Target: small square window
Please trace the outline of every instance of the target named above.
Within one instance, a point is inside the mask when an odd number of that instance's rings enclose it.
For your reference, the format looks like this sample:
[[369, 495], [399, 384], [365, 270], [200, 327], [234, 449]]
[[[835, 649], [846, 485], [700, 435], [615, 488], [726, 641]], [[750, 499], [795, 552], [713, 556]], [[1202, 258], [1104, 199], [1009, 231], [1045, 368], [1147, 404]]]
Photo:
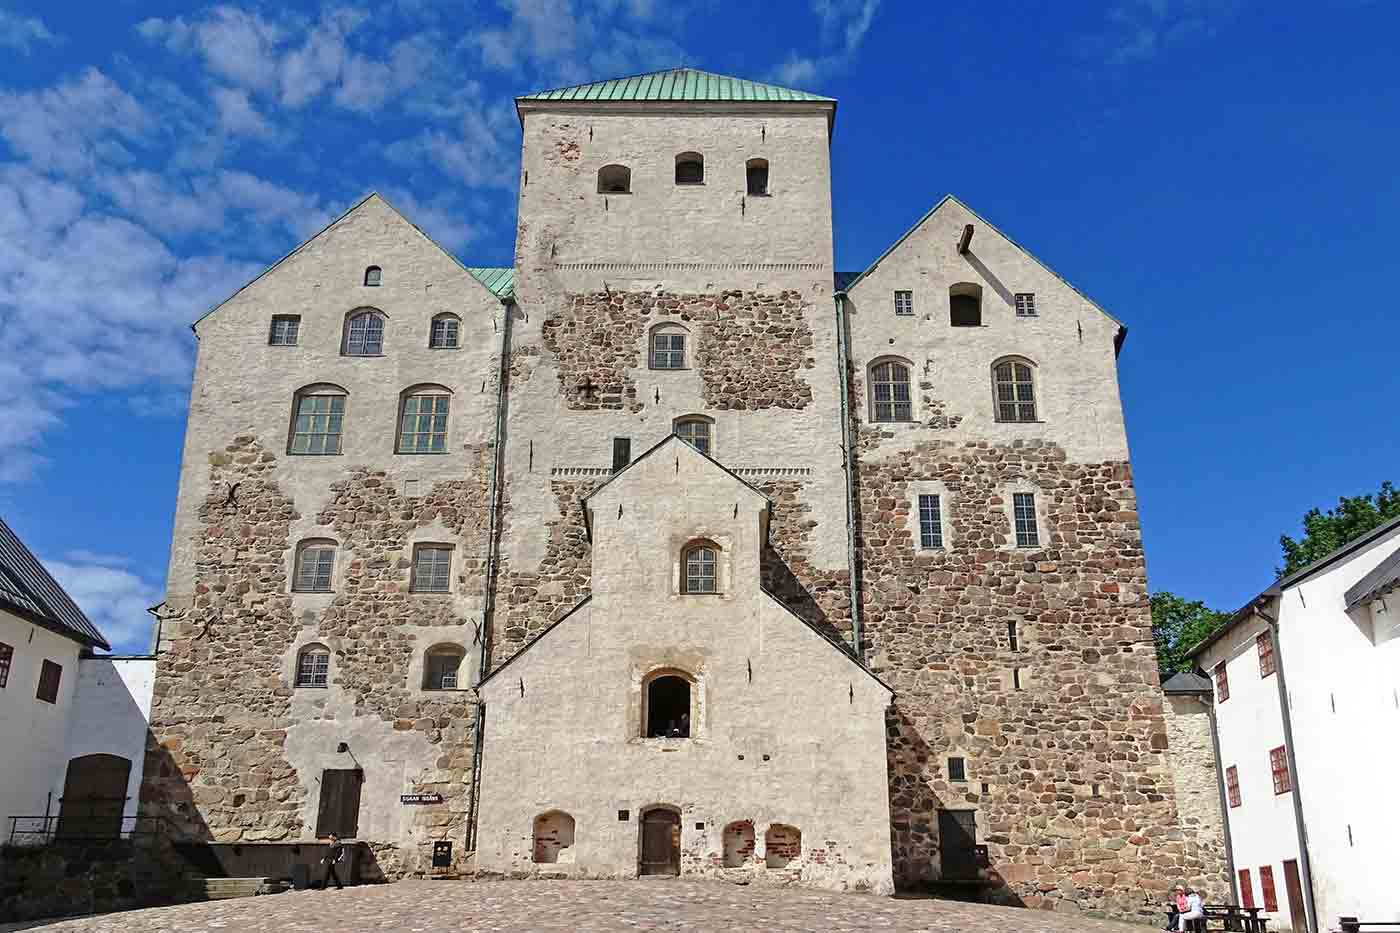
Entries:
[[913, 305], [913, 294], [912, 290], [895, 290], [894, 295], [895, 314], [898, 316], [911, 316], [914, 314]]
[[37, 699], [53, 704], [57, 701], [62, 670], [62, 666], [46, 658], [42, 663], [41, 673], [36, 694]]
[[1018, 293], [1014, 295], [1015, 309], [1015, 313], [1017, 317], [1030, 317], [1037, 316], [1035, 297], [1034, 293]]
[[965, 758], [961, 757], [951, 757], [947, 759], [948, 769], [948, 776], [950, 781], [957, 782], [966, 782], [966, 773]]
[[628, 821], [630, 818], [630, 811], [626, 809], [621, 809], [617, 811], [618, 821]]
[[272, 318], [268, 343], [274, 346], [294, 346], [298, 344], [300, 315], [276, 315]]

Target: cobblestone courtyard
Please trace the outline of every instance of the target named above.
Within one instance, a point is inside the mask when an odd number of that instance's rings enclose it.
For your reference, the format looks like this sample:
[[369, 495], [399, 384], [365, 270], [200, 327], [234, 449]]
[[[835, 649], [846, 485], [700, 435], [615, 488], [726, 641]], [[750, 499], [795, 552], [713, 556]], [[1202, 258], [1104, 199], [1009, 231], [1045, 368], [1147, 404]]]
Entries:
[[1143, 933], [1148, 927], [1043, 912], [923, 899], [903, 899], [817, 892], [803, 889], [735, 886], [721, 882], [653, 881], [649, 882], [440, 882], [412, 881], [334, 891], [305, 891], [125, 912], [98, 917], [0, 926], [0, 933], [37, 928], [49, 933], [153, 933], [157, 931], [248, 933], [323, 933], [327, 931], [515, 931], [536, 933], [649, 930], [719, 930], [856, 931], [885, 930], [971, 933]]

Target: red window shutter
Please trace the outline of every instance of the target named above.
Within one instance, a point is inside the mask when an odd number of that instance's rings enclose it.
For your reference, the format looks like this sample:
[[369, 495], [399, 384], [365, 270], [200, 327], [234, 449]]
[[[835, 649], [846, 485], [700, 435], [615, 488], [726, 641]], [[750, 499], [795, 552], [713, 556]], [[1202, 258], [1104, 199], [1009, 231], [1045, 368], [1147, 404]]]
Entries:
[[1226, 702], [1229, 698], [1229, 689], [1228, 676], [1225, 664], [1222, 662], [1215, 667], [1215, 681], [1217, 702]]
[[1271, 866], [1261, 866], [1259, 872], [1262, 895], [1264, 903], [1264, 910], [1271, 912], [1277, 912], [1278, 906], [1275, 885]]
[[1256, 907], [1254, 897], [1250, 872], [1248, 869], [1240, 869], [1238, 873], [1241, 902], [1244, 907]]
[[1239, 784], [1237, 766], [1229, 766], [1226, 771], [1226, 781], [1229, 806], [1232, 808], [1241, 806], [1241, 796]]

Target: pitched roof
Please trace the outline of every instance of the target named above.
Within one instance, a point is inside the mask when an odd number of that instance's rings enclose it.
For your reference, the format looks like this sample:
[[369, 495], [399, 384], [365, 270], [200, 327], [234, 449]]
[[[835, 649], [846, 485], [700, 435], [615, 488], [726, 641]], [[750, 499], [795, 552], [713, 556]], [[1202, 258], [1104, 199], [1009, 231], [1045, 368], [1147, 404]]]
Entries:
[[513, 286], [514, 268], [486, 267], [468, 267], [467, 271], [483, 285], [501, 300], [509, 300], [514, 298]]
[[1178, 672], [1162, 684], [1162, 689], [1165, 694], [1175, 695], [1213, 694], [1213, 686], [1207, 678], [1193, 672]]
[[499, 298], [510, 298], [513, 294], [503, 294], [485, 281], [480, 273], [509, 273], [506, 288], [510, 288], [513, 277], [513, 270], [479, 268], [475, 269], [468, 268], [455, 256], [404, 215], [377, 191], [371, 191], [324, 227], [298, 245], [292, 250], [270, 265], [194, 321], [190, 326], [197, 333], [198, 325], [244, 291], [300, 252], [325, 233], [373, 199], [377, 199], [425, 239]]
[[1344, 594], [1346, 610], [1350, 610], [1361, 604], [1368, 603], [1386, 594], [1400, 585], [1400, 546]]
[[89, 646], [110, 650], [109, 643], [6, 523], [0, 518], [0, 605], [38, 624]]
[[946, 204], [951, 202], [961, 207], [982, 224], [1015, 247], [1116, 324], [1120, 328], [1115, 343], [1115, 351], [1120, 350], [1128, 327], [1110, 313], [1089, 296], [1071, 283], [1019, 243], [1002, 232], [967, 205], [951, 194], [946, 194], [910, 228], [863, 271], [853, 277], [848, 273], [837, 273], [837, 291], [847, 292], [864, 278], [873, 272], [878, 266]]
[[516, 101], [587, 101], [592, 102], [683, 101], [743, 102], [799, 101], [835, 103], [835, 99], [793, 89], [682, 67], [536, 92], [518, 97]]

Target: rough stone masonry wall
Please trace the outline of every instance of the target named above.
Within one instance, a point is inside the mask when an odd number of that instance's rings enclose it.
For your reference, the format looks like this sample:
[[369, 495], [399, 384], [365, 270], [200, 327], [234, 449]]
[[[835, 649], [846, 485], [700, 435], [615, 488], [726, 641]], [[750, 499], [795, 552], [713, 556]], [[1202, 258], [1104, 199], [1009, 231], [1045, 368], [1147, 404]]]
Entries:
[[1211, 734], [1209, 699], [1178, 695], [1166, 697], [1164, 710], [1169, 742], [1169, 751], [1181, 827], [1205, 859], [1201, 873], [1187, 880], [1207, 892], [1207, 901], [1226, 900], [1232, 888], [1224, 842], [1225, 826], [1220, 797], [1220, 775]]
[[[416, 691], [408, 681], [412, 656], [425, 648], [411, 637], [416, 628], [470, 627], [474, 621], [454, 615], [450, 597], [408, 592], [412, 531], [432, 525], [443, 526], [457, 548], [455, 587], [468, 594], [481, 594], [484, 574], [489, 448], [475, 449], [476, 464], [464, 480], [438, 483], [420, 497], [400, 495], [383, 472], [359, 468], [333, 487], [318, 520], [335, 531], [345, 565], [334, 601], [317, 619], [296, 616], [286, 576], [292, 522], [301, 516], [275, 482], [276, 456], [247, 435], [210, 456], [212, 491], [201, 506], [193, 606], [168, 632], [154, 687], [152, 735], [142, 796], [145, 812], [172, 820], [181, 836], [198, 840], [254, 842], [306, 838], [316, 830], [301, 818], [312, 775], [299, 775], [287, 755], [287, 731], [297, 726], [283, 659], [305, 625], [314, 625], [317, 639], [335, 644], [331, 682], [354, 698], [354, 716], [382, 720], [385, 731], [418, 733], [441, 752], [425, 765], [416, 789], [443, 795], [444, 805], [414, 810], [412, 835], [417, 851], [374, 840], [379, 869], [390, 877], [419, 870], [433, 838], [460, 837], [467, 817], [475, 694], [471, 691]], [[472, 645], [475, 632], [459, 640]]]
[[674, 320], [691, 329], [692, 365], [701, 372], [705, 407], [716, 410], [803, 409], [811, 400], [811, 389], [801, 372], [814, 367], [813, 340], [801, 291], [787, 290], [774, 294], [752, 291], [728, 290], [713, 294], [685, 294], [617, 291], [567, 295], [562, 311], [542, 323], [542, 342], [555, 358], [561, 390], [571, 410], [617, 409], [642, 410], [633, 371], [646, 366], [646, 331], [656, 324]]
[[[859, 526], [865, 619], [874, 668], [896, 691], [888, 742], [896, 883], [912, 886], [938, 877], [938, 809], [976, 809], [978, 841], [988, 845], [992, 870], [1004, 883], [999, 896], [1037, 907], [1101, 909], [1120, 915], [1151, 913], [1171, 882], [1197, 877], [1212, 857], [1179, 828], [1148, 610], [1144, 563], [1129, 465], [1123, 462], [1070, 463], [1061, 447], [1040, 440], [1001, 446], [980, 442], [926, 441], [888, 460], [863, 452], [859, 468]], [[940, 482], [946, 490], [943, 516], [951, 544], [944, 550], [919, 552], [910, 532], [911, 483]], [[1041, 548], [1015, 549], [1007, 501], [1015, 483], [1032, 483], [1042, 506]], [[967, 781], [951, 782], [945, 768], [948, 756], [965, 757]], [[1019, 650], [1009, 649], [1007, 622], [1019, 623]], [[1013, 687], [1011, 669], [1021, 668], [1022, 690]]]

